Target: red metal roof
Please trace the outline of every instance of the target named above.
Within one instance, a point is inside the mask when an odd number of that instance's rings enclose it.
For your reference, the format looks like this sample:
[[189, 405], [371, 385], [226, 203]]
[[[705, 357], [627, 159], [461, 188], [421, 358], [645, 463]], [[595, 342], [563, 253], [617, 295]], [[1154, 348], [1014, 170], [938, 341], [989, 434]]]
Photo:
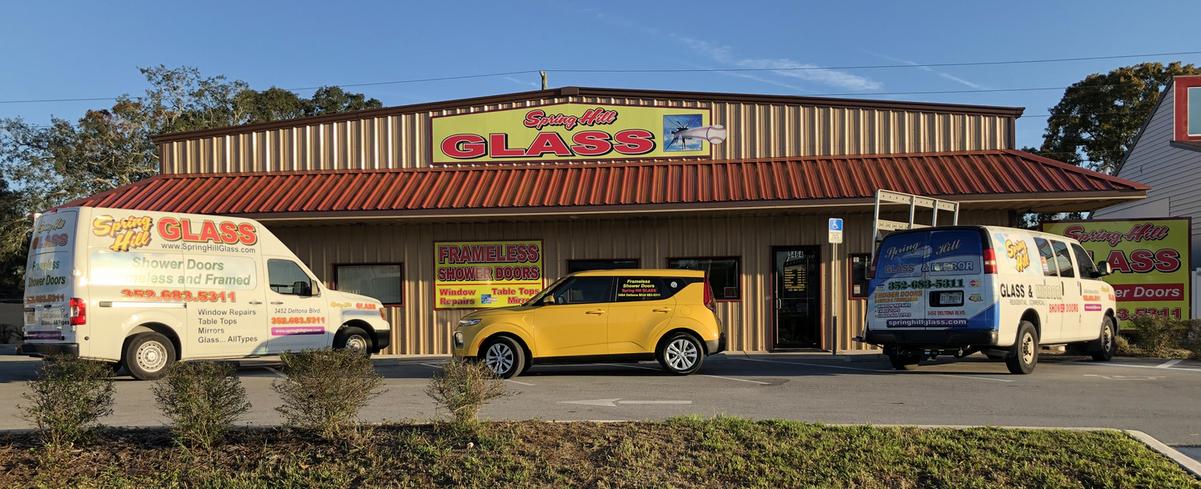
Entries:
[[276, 214], [322, 212], [385, 212], [403, 215], [407, 211], [431, 211], [664, 205], [668, 206], [734, 203], [758, 203], [871, 199], [879, 188], [933, 196], [960, 197], [993, 195], [1074, 194], [1143, 196], [1148, 186], [1017, 150], [719, 161], [689, 161], [529, 166], [495, 166], [399, 170], [160, 175], [63, 205], [88, 206], [209, 214]]

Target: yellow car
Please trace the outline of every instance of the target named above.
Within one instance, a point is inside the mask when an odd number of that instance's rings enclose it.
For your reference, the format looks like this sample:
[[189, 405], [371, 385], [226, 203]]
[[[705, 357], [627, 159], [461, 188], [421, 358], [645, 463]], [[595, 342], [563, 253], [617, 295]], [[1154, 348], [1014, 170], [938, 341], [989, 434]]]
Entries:
[[715, 314], [712, 291], [702, 271], [626, 269], [585, 271], [565, 276], [520, 306], [474, 312], [460, 320], [453, 334], [453, 353], [456, 358], [481, 360], [500, 377], [507, 378], [520, 374], [536, 363], [580, 363], [598, 361], [635, 361], [655, 359], [671, 374], [686, 375], [699, 370], [705, 357], [725, 350], [725, 338]]

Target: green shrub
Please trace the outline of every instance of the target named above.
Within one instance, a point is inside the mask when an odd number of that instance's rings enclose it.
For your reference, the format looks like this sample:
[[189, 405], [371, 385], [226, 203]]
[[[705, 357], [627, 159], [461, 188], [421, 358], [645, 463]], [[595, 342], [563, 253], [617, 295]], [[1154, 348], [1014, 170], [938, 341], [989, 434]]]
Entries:
[[1132, 340], [1133, 345], [1147, 355], [1159, 357], [1175, 356], [1183, 343], [1187, 321], [1183, 321], [1145, 316], [1138, 316], [1132, 320], [1134, 333]]
[[1184, 329], [1182, 346], [1190, 351], [1191, 357], [1201, 359], [1201, 320], [1191, 320], [1186, 322]]
[[35, 425], [40, 438], [46, 447], [53, 450], [69, 448], [91, 434], [98, 426], [99, 419], [112, 413], [114, 388], [111, 377], [113, 365], [63, 356], [56, 356], [45, 359], [39, 369], [36, 378], [29, 383], [29, 390], [21, 395], [26, 402], [20, 408], [22, 417]]
[[158, 407], [172, 423], [172, 430], [178, 442], [187, 447], [209, 450], [221, 441], [239, 417], [248, 411], [251, 406], [246, 397], [246, 392], [237, 375], [233, 364], [221, 362], [181, 362], [173, 365], [165, 377], [155, 383], [153, 391]]
[[23, 327], [19, 325], [15, 325], [6, 323], [0, 323], [0, 344], [11, 344], [20, 343], [23, 339]]
[[441, 407], [447, 410], [458, 425], [475, 425], [478, 421], [478, 414], [482, 407], [490, 401], [507, 395], [503, 382], [482, 362], [470, 362], [458, 360], [453, 360], [446, 363], [441, 370], [432, 377], [426, 388], [426, 393]]
[[372, 399], [381, 394], [382, 377], [376, 373], [370, 359], [357, 352], [350, 350], [321, 349], [292, 353], [285, 353], [281, 357], [285, 379], [274, 381], [273, 388], [281, 396], [283, 403], [277, 410], [290, 425], [317, 431], [322, 437], [332, 441], [345, 440], [359, 431], [358, 413]]

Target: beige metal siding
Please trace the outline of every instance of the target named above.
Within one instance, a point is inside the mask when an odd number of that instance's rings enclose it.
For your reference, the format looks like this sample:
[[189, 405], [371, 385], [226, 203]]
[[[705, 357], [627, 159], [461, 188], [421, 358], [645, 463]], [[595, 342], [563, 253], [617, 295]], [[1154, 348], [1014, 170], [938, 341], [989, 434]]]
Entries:
[[296, 171], [326, 169], [420, 168], [430, 166], [430, 146], [431, 116], [469, 113], [565, 102], [654, 106], [712, 108], [714, 123], [726, 125], [731, 135], [714, 153], [717, 159], [736, 159], [796, 156], [931, 152], [971, 150], [1010, 149], [1011, 116], [909, 110], [731, 102], [687, 101], [643, 98], [572, 96], [535, 99], [517, 102], [469, 106], [456, 109], [371, 117], [159, 143], [163, 173], [193, 173], [257, 171]]
[[[742, 300], [718, 303], [718, 315], [727, 331], [730, 350], [761, 351], [770, 349], [772, 277], [772, 246], [821, 245], [823, 324], [829, 324], [829, 316], [838, 304], [840, 322], [839, 349], [863, 349], [849, 340], [862, 329], [863, 301], [843, 301], [844, 277], [838, 292], [830, 289], [831, 266], [845, 275], [844, 260], [830, 260], [831, 247], [824, 244], [827, 215], [779, 215], [765, 216], [734, 215], [545, 221], [388, 224], [346, 224], [323, 226], [269, 226], [325, 283], [331, 283], [335, 264], [402, 262], [405, 281], [403, 293], [405, 306], [390, 310], [393, 327], [393, 354], [448, 354], [452, 327], [467, 311], [460, 310], [433, 310], [434, 241], [525, 239], [542, 239], [544, 247], [544, 268], [548, 282], [565, 273], [566, 260], [576, 258], [637, 258], [645, 268], [665, 267], [668, 257], [735, 256], [740, 257]], [[870, 214], [846, 215], [846, 244], [840, 247], [840, 256], [870, 251]], [[1009, 215], [1003, 211], [965, 213], [960, 223], [1007, 224]]]

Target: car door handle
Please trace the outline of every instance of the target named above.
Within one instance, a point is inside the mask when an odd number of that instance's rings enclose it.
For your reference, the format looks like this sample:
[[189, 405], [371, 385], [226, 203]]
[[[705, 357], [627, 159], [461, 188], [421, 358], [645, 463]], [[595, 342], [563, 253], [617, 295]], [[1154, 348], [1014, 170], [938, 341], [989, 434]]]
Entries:
[[656, 308], [651, 310], [653, 311], [651, 312], [667, 313], [672, 311], [672, 309], [670, 308]]
[[282, 301], [271, 301], [270, 304], [275, 305], [281, 305], [285, 303]]
[[603, 315], [605, 314], [605, 310], [592, 310], [588, 311], [585, 311], [585, 314]]
[[249, 301], [248, 303], [251, 305], [259, 305], [263, 304], [263, 301]]

